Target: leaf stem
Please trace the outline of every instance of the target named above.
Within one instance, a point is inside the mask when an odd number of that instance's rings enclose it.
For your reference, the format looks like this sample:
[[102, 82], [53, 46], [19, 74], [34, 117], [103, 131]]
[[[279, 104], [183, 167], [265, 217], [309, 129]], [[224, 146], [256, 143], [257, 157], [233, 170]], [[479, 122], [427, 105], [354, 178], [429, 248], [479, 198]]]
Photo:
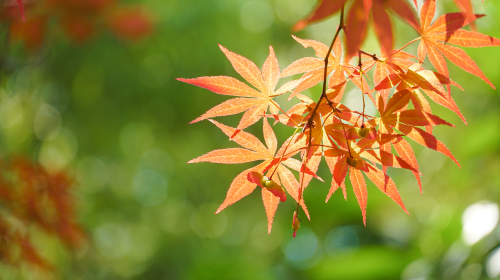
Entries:
[[417, 38], [409, 42], [401, 48], [397, 50], [388, 56], [396, 55], [395, 54], [401, 51], [408, 46], [413, 43], [421, 39], [421, 37]]
[[[377, 54], [371, 54], [366, 52], [362, 50], [359, 50], [359, 55], [362, 54], [364, 54], [371, 57], [373, 60], [377, 61], [379, 60], [377, 56], [375, 55]], [[358, 65], [359, 67], [359, 64]]]
[[363, 106], [362, 113], [359, 117], [358, 115], [358, 119], [356, 122], [358, 121], [360, 116], [362, 117], [362, 122], [361, 127], [365, 126], [364, 125], [365, 105], [365, 94], [363, 88], [363, 73], [361, 55], [362, 53], [371, 56], [374, 60], [378, 60], [375, 54], [373, 56], [361, 50], [359, 50], [358, 55], [358, 60], [359, 74], [361, 86], [361, 90], [362, 96]]
[[290, 144], [293, 140], [293, 138], [296, 134], [299, 129], [298, 125], [296, 129], [290, 139], [290, 140], [284, 150], [277, 164], [275, 169], [274, 170], [271, 174], [269, 178], [270, 179], [272, 179], [272, 177], [277, 170], [277, 169], [283, 158], [285, 154], [285, 153], [288, 148]]
[[[328, 73], [328, 67], [329, 57], [332, 51], [334, 45], [340, 33], [340, 31], [344, 29], [344, 4], [341, 10], [340, 22], [324, 60], [325, 64], [324, 69], [323, 82], [323, 86], [321, 95], [313, 110], [309, 115], [309, 118], [307, 123], [307, 127], [309, 127], [309, 138], [306, 152], [304, 156], [303, 166], [307, 167], [307, 163], [309, 158], [309, 155], [312, 144], [312, 130], [313, 126], [314, 118], [323, 98], [325, 98], [328, 104], [333, 108], [332, 102], [328, 98], [326, 94], [326, 84]], [[300, 184], [297, 202], [297, 207], [296, 211], [299, 212], [299, 205], [302, 199], [303, 188], [303, 184], [305, 176], [305, 172], [304, 171]], [[341, 121], [344, 132], [344, 135], [347, 141], [347, 135], [343, 123]], [[338, 116], [337, 110], [333, 109], [336, 115]], [[350, 155], [350, 148], [349, 153]]]
[[300, 127], [300, 124], [299, 124], [294, 120], [285, 112], [278, 106], [274, 100], [270, 99], [270, 100], [275, 107], [276, 107], [285, 115], [291, 120], [293, 121], [296, 126], [296, 127]]
[[[328, 145], [320, 144], [311, 144], [312, 147], [320, 147], [333, 148], [334, 148], [334, 149], [339, 147], [337, 147]], [[306, 149], [308, 148], [306, 147], [302, 147], [290, 152], [285, 155], [283, 155], [288, 157], [288, 156], [293, 154], [301, 150]]]

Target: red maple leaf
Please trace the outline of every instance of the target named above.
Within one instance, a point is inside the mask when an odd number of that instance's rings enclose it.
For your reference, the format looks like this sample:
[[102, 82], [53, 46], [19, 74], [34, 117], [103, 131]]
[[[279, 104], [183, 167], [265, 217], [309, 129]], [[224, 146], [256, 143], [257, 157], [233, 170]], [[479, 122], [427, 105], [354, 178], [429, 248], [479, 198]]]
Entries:
[[[325, 150], [324, 154], [333, 175], [332, 186], [328, 197], [341, 186], [345, 194], [345, 182], [348, 171], [352, 186], [362, 212], [364, 225], [366, 225], [367, 187], [363, 175], [363, 173], [383, 192], [396, 202], [406, 213], [408, 213], [402, 201], [395, 184], [389, 176], [372, 164], [366, 160], [378, 161], [369, 153], [353, 141], [349, 141], [349, 150], [342, 148], [332, 148]], [[357, 161], [357, 164], [352, 164], [353, 159]]]
[[253, 62], [220, 46], [220, 47], [232, 64], [235, 70], [246, 80], [257, 89], [254, 89], [234, 78], [225, 76], [205, 77], [201, 77], [193, 79], [186, 79], [178, 78], [177, 80], [205, 88], [222, 95], [240, 96], [240, 97], [228, 100], [214, 107], [190, 123], [194, 123], [206, 119], [221, 116], [231, 115], [245, 112], [240, 122], [237, 127], [235, 134], [258, 121], [267, 112], [268, 106], [271, 113], [277, 114], [280, 109], [278, 104], [272, 98], [283, 94], [294, 88], [298, 81], [292, 81], [285, 84], [275, 91], [276, 86], [280, 77], [280, 71], [278, 62], [275, 56], [273, 48], [270, 45], [270, 53], [263, 66], [262, 73]]
[[427, 0], [422, 7], [420, 15], [420, 26], [414, 27], [420, 34], [421, 41], [418, 48], [418, 57], [422, 62], [427, 56], [439, 73], [449, 77], [449, 71], [444, 57], [448, 58], [454, 64], [466, 71], [481, 78], [492, 87], [495, 88], [472, 59], [465, 51], [452, 45], [464, 47], [481, 47], [500, 46], [500, 40], [496, 38], [473, 31], [469, 31], [461, 29], [477, 19], [485, 15], [476, 15], [460, 13], [449, 13], [441, 16], [431, 24], [432, 19], [434, 18], [436, 7], [436, 0]]
[[[261, 174], [267, 172], [267, 176], [277, 182], [281, 182], [288, 193], [298, 202], [299, 192], [299, 183], [291, 171], [287, 167], [294, 169], [300, 172], [301, 163], [290, 157], [299, 152], [298, 148], [302, 143], [290, 139], [284, 143], [283, 147], [277, 152], [277, 139], [266, 118], [263, 123], [264, 136], [267, 148], [252, 134], [242, 131], [237, 134], [231, 139], [245, 148], [234, 148], [215, 150], [192, 160], [188, 163], [207, 162], [228, 164], [243, 163], [259, 160], [263, 160], [263, 162], [254, 167], [246, 170], [237, 175], [231, 184], [225, 200], [217, 210], [216, 214], [228, 206], [238, 201], [253, 192], [257, 184], [247, 180], [249, 172], [257, 172]], [[268, 219], [268, 231], [271, 231], [274, 215], [280, 201], [280, 198], [274, 195], [265, 188], [262, 188], [262, 196]], [[209, 120], [229, 136], [233, 136], [237, 129], [224, 125], [213, 120]], [[300, 204], [309, 219], [309, 214], [302, 198]], [[274, 173], [278, 175], [273, 178]]]
[[[393, 46], [393, 42], [392, 23], [386, 10], [389, 9], [403, 19], [415, 26], [417, 23], [413, 8], [404, 0], [355, 0], [348, 13], [346, 25], [346, 37], [347, 57], [349, 58], [358, 53], [360, 47], [365, 38], [370, 11], [372, 15], [375, 32], [384, 51], [389, 52]], [[320, 0], [318, 4], [308, 17], [296, 23], [293, 28], [295, 32], [304, 28], [310, 23], [320, 21], [340, 11], [348, 0]], [[418, 3], [414, 0], [415, 5]]]
[[[431, 99], [435, 102], [455, 112], [462, 120], [466, 124], [468, 124], [450, 94], [444, 90], [441, 84], [448, 86], [454, 83], [446, 77], [438, 73], [423, 69], [420, 64], [413, 64], [406, 72], [393, 66], [393, 70], [398, 70], [387, 76], [374, 88], [377, 90], [382, 90], [389, 89], [397, 85], [397, 90], [410, 89], [413, 95], [411, 97], [414, 107], [428, 113], [432, 113], [430, 105], [423, 95], [418, 91], [421, 90]], [[379, 106], [379, 110], [384, 107]]]
[[[293, 62], [282, 71], [281, 77], [286, 77], [301, 73], [305, 73], [299, 80], [290, 98], [299, 93], [323, 81], [324, 77], [324, 70], [325, 66], [324, 59], [328, 51], [328, 46], [318, 41], [301, 39], [292, 35], [292, 37], [304, 47], [312, 47], [315, 51], [317, 58], [311, 57], [307, 57], [299, 59]], [[359, 70], [352, 66], [341, 64], [342, 50], [342, 45], [339, 39], [334, 44], [332, 52], [329, 57], [327, 71], [327, 76], [332, 74], [328, 82], [329, 88], [342, 85], [341, 89], [332, 101], [336, 102], [340, 102], [344, 92], [346, 80], [345, 75], [359, 88], [363, 88], [365, 93], [369, 92], [369, 86], [366, 82], [366, 79], [363, 80], [363, 86], [361, 86], [361, 80], [359, 76]]]

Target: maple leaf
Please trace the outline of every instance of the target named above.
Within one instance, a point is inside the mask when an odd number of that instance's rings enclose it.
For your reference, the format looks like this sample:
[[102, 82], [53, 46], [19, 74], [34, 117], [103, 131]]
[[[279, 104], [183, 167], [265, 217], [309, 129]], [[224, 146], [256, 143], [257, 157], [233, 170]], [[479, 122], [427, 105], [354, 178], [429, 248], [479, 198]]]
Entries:
[[[408, 213], [403, 203], [396, 186], [392, 179], [381, 170], [367, 161], [374, 160], [374, 157], [353, 141], [349, 141], [349, 150], [342, 148], [331, 148], [324, 151], [325, 158], [330, 158], [328, 163], [332, 172], [332, 187], [328, 197], [341, 186], [345, 196], [345, 184], [344, 182], [348, 172], [352, 186], [363, 216], [363, 221], [366, 227], [367, 188], [363, 173], [383, 192], [396, 202], [406, 213]], [[348, 163], [353, 160], [357, 160], [361, 163], [355, 167]]]
[[[424, 146], [435, 150], [444, 154], [454, 161], [459, 167], [460, 165], [451, 152], [447, 149], [445, 145], [438, 140], [431, 134], [424, 131], [416, 126], [430, 126], [443, 125], [454, 126], [436, 116], [424, 111], [416, 109], [410, 110], [400, 110], [405, 109], [415, 93], [407, 89], [404, 89], [394, 94], [387, 104], [386, 108], [379, 107], [380, 117], [369, 120], [366, 124], [373, 127], [378, 126], [380, 131], [383, 133], [395, 134], [394, 128], [418, 143]], [[414, 164], [416, 161], [412, 155], [408, 151], [409, 146], [402, 142], [400, 146], [402, 152], [406, 153], [405, 157], [414, 169], [418, 169], [418, 165]], [[384, 150], [390, 154], [390, 150], [386, 149]]]
[[476, 15], [460, 13], [449, 13], [441, 16], [431, 24], [432, 19], [434, 18], [436, 7], [436, 0], [427, 0], [422, 7], [420, 17], [420, 25], [414, 28], [421, 34], [421, 40], [418, 49], [418, 58], [423, 62], [426, 55], [438, 72], [449, 78], [449, 72], [444, 56], [454, 64], [466, 71], [481, 78], [492, 87], [495, 88], [472, 59], [465, 51], [452, 45], [464, 47], [481, 47], [500, 46], [500, 40], [496, 38], [473, 31], [469, 31], [461, 29], [477, 19], [485, 15]]
[[347, 1], [348, 0], [318, 0], [318, 4], [310, 14], [310, 15], [295, 24], [292, 29], [295, 31], [299, 31], [306, 27], [310, 23], [311, 23], [323, 20], [328, 17], [340, 11]]
[[[438, 73], [423, 69], [420, 64], [411, 65], [406, 72], [394, 65], [390, 65], [394, 71], [394, 73], [387, 75], [375, 88], [377, 91], [389, 89], [397, 85], [397, 90], [409, 89], [413, 94], [411, 97], [413, 105], [418, 109], [422, 110], [428, 113], [432, 113], [429, 104], [423, 95], [419, 93], [418, 89], [423, 91], [428, 97], [438, 104], [451, 110], [459, 116], [466, 125], [467, 123], [465, 117], [463, 116], [451, 95], [442, 88], [441, 83], [447, 86], [451, 84], [458, 85], [442, 75]], [[379, 110], [383, 111], [383, 107], [379, 107]]]
[[[387, 52], [391, 50], [393, 45], [393, 37], [391, 21], [385, 9], [389, 9], [412, 25], [418, 24], [413, 10], [405, 0], [355, 0], [348, 13], [346, 27], [347, 58], [350, 58], [357, 53], [366, 35], [367, 23], [371, 9], [375, 32], [383, 49]], [[319, 3], [309, 16], [293, 25], [293, 31], [298, 31], [304, 28], [310, 23], [320, 21], [340, 11], [347, 1], [345, 0], [320, 0]]]
[[[298, 202], [299, 183], [293, 174], [287, 167], [300, 171], [299, 167], [296, 160], [290, 157], [294, 155], [293, 151], [297, 149], [298, 143], [287, 145], [293, 140], [290, 139], [284, 143], [283, 147], [277, 152], [277, 139], [266, 118], [263, 122], [264, 136], [267, 148], [253, 135], [244, 131], [238, 133], [231, 139], [245, 148], [234, 148], [215, 150], [190, 161], [187, 163], [208, 162], [230, 164], [249, 162], [259, 160], [263, 160], [263, 162], [254, 167], [246, 170], [237, 175], [231, 184], [226, 197], [224, 201], [217, 210], [216, 214], [254, 191], [256, 184], [248, 180], [248, 174], [251, 172], [257, 172], [261, 174], [268, 172], [268, 176], [272, 179], [271, 175], [276, 168], [276, 173], [279, 180], [275, 179], [275, 181], [280, 181], [291, 196]], [[268, 231], [271, 231], [274, 215], [280, 201], [280, 199], [265, 188], [262, 188], [262, 197], [268, 219]], [[222, 130], [228, 136], [234, 135], [237, 128], [227, 126], [210, 119], [210, 121]], [[302, 198], [300, 204], [309, 219], [309, 214]], [[284, 153], [288, 153], [285, 158]]]
[[418, 24], [414, 11], [406, 1], [402, 0], [373, 0], [372, 13], [373, 27], [378, 39], [380, 43], [382, 52], [388, 53], [392, 50], [394, 43], [394, 38], [392, 24], [389, 16], [386, 10], [389, 8], [400, 17], [408, 22], [410, 25], [415, 26]]
[[256, 122], [265, 115], [269, 106], [271, 113], [277, 114], [279, 111], [279, 105], [272, 98], [283, 94], [289, 91], [296, 86], [297, 81], [292, 81], [285, 84], [276, 91], [274, 91], [280, 77], [280, 69], [273, 49], [270, 45], [270, 53], [264, 64], [261, 72], [255, 64], [246, 58], [234, 53], [219, 45], [221, 49], [232, 64], [235, 70], [247, 81], [257, 89], [252, 88], [244, 83], [234, 78], [225, 76], [202, 77], [191, 79], [178, 78], [177, 80], [207, 89], [219, 94], [244, 97], [231, 99], [220, 104], [211, 109], [190, 123], [194, 123], [206, 119], [221, 116], [231, 115], [245, 112], [234, 133], [233, 137], [242, 130]]
[[[452, 125], [434, 115], [416, 109], [410, 110], [400, 110], [405, 107], [410, 99], [411, 93], [407, 91], [397, 92], [397, 93], [391, 98], [385, 111], [381, 112], [381, 118], [373, 121], [379, 124], [381, 130], [393, 133], [392, 128], [399, 129], [403, 134], [407, 134], [410, 138], [423, 145], [443, 153], [451, 158], [458, 164], [447, 148], [430, 134], [416, 128], [414, 126]], [[380, 145], [380, 164], [386, 169], [387, 166], [398, 167], [394, 163], [401, 167], [411, 170], [417, 180], [421, 193], [422, 188], [418, 163], [411, 147], [402, 137], [397, 136], [397, 138], [386, 144]], [[397, 158], [394, 162], [390, 146], [391, 142], [403, 161], [402, 162]], [[423, 141], [418, 136], [407, 129], [414, 129], [427, 139]]]
[[457, 6], [465, 13], [469, 14], [473, 14], [471, 1], [469, 0], [454, 0]]
[[[393, 79], [393, 77], [399, 78], [400, 76], [398, 74], [406, 72], [410, 67], [416, 63], [410, 59], [416, 59], [416, 57], [410, 54], [403, 51], [398, 51], [392, 50], [388, 55], [383, 52], [381, 57], [375, 61], [375, 69], [373, 73], [373, 81], [375, 85], [379, 85], [386, 78], [390, 84], [394, 85], [398, 84], [399, 81]], [[379, 87], [377, 91], [383, 99], [383, 103], [386, 105], [389, 97], [390, 90], [389, 88], [383, 89]], [[377, 103], [380, 100], [376, 99]], [[371, 66], [366, 67], [370, 68]]]
[[[456, 4], [466, 17], [470, 18], [474, 17], [473, 9], [472, 4], [470, 0], [454, 0]], [[471, 27], [475, 32], [477, 28], [474, 22], [471, 23]]]
[[[281, 78], [301, 73], [305, 73], [298, 81], [296, 86], [290, 98], [299, 93], [323, 81], [324, 75], [325, 64], [324, 60], [327, 54], [329, 47], [323, 43], [313, 40], [302, 39], [293, 35], [291, 36], [305, 48], [312, 47], [315, 51], [317, 58], [309, 57], [302, 58], [293, 62], [282, 71]], [[342, 43], [337, 39], [329, 56], [327, 71], [327, 76], [332, 75], [328, 81], [329, 89], [342, 84], [342, 88], [332, 101], [336, 102], [340, 102], [344, 92], [346, 80], [345, 75], [359, 88], [363, 88], [365, 93], [369, 92], [369, 87], [365, 79], [362, 86], [359, 76], [359, 71], [355, 67], [342, 65], [340, 60], [342, 55]]]

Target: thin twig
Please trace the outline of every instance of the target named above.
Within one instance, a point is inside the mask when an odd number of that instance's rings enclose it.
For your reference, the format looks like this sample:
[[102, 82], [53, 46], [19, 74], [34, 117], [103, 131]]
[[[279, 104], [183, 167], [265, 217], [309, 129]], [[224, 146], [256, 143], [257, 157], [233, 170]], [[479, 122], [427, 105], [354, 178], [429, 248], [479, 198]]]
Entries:
[[389, 56], [392, 56], [401, 51], [408, 46], [413, 43], [421, 39], [421, 37], [417, 38], [409, 42], [401, 48], [390, 54]]
[[[325, 57], [324, 62], [325, 62], [323, 80], [323, 86], [321, 95], [313, 110], [309, 115], [307, 126], [309, 129], [309, 139], [306, 152], [304, 156], [304, 161], [303, 166], [307, 166], [310, 150], [312, 143], [312, 130], [313, 126], [314, 118], [323, 98], [325, 98], [330, 106], [332, 106], [331, 102], [326, 95], [326, 82], [328, 74], [328, 67], [329, 57], [332, 51], [334, 45], [339, 35], [340, 31], [344, 29], [344, 6], [342, 6], [340, 19], [340, 23], [333, 38], [332, 42]], [[305, 172], [301, 179], [298, 196], [297, 203], [297, 214], [299, 209], [299, 205], [302, 199], [303, 188], [303, 184], [305, 176]], [[343, 124], [344, 134], [347, 140], [347, 135], [345, 131]], [[333, 110], [337, 115], [338, 117], [336, 110]]]
[[280, 111], [285, 115], [291, 120], [293, 121], [296, 126], [296, 127], [300, 127], [300, 124], [299, 124], [294, 120], [285, 112], [276, 104], [274, 100], [270, 99], [270, 100], [274, 106], [278, 108], [279, 110]]
[[290, 144], [293, 140], [293, 138], [296, 134], [299, 128], [300, 127], [297, 127], [284, 150], [278, 162], [276, 167], [270, 176], [269, 178], [270, 180], [276, 171], [284, 156]]

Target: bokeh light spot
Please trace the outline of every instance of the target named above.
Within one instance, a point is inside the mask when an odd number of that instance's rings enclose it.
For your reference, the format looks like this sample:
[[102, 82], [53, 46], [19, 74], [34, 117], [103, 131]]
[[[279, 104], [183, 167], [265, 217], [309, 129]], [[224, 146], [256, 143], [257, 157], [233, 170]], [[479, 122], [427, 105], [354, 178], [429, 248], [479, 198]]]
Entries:
[[294, 24], [302, 18], [307, 15], [308, 11], [312, 9], [311, 1], [303, 0], [296, 0], [292, 1], [286, 0], [278, 0], [276, 3], [276, 12], [279, 18], [286, 23], [290, 24]]
[[131, 158], [136, 158], [142, 155], [146, 151], [152, 148], [155, 142], [155, 138], [150, 128], [147, 124], [138, 122], [132, 122], [125, 126], [122, 130], [120, 134], [120, 144], [123, 153], [127, 156]]
[[299, 263], [304, 262], [312, 258], [316, 252], [318, 248], [318, 238], [311, 229], [301, 227], [300, 232], [298, 232], [295, 239], [290, 239], [288, 243], [284, 243], [283, 252], [288, 260], [294, 263]]
[[140, 77], [142, 81], [147, 87], [154, 88], [158, 88], [163, 86], [167, 84], [170, 80], [172, 72], [172, 67], [169, 61], [165, 56], [157, 54], [150, 54], [143, 59], [141, 63], [141, 67], [139, 73]]
[[52, 106], [47, 104], [40, 105], [40, 107], [35, 116], [34, 123], [34, 131], [38, 139], [43, 141], [46, 140], [51, 140], [55, 138], [59, 132], [61, 128], [62, 124], [62, 120], [60, 114], [56, 108]]
[[475, 263], [467, 266], [462, 270], [461, 276], [461, 280], [479, 280], [481, 276], [482, 272], [482, 266], [479, 264]]
[[14, 125], [22, 118], [23, 112], [20, 100], [16, 97], [9, 98], [3, 99], [0, 105], [0, 125], [4, 128], [12, 127]]
[[199, 236], [203, 238], [208, 238], [212, 239], [221, 236], [224, 232], [226, 228], [227, 222], [227, 218], [225, 212], [221, 212], [217, 214], [213, 214], [218, 207], [218, 205], [214, 204], [208, 204], [202, 206], [192, 213], [191, 218], [191, 227], [194, 232]]
[[162, 175], [157, 172], [153, 170], [146, 169], [138, 172], [133, 180], [133, 194], [138, 202], [145, 206], [152, 206], [160, 204], [165, 198], [167, 194], [167, 181]]
[[486, 271], [488, 275], [490, 278], [494, 278], [500, 275], [500, 247], [497, 247], [491, 254], [488, 259], [486, 263]]
[[240, 17], [243, 27], [247, 30], [251, 32], [258, 33], [263, 32], [270, 28], [274, 20], [274, 14], [272, 9], [268, 3], [260, 0], [246, 2], [242, 7]]
[[130, 239], [128, 231], [121, 226], [117, 224], [113, 223], [106, 223], [101, 226], [97, 227], [94, 232], [94, 239], [97, 247], [100, 253], [109, 259], [116, 259], [120, 258], [124, 256], [129, 252], [130, 248]]
[[342, 227], [338, 227], [331, 230], [327, 235], [325, 239], [325, 248], [327, 253], [332, 255], [340, 252], [344, 252], [353, 250], [359, 247], [360, 241], [357, 233], [352, 227], [348, 226], [344, 226]]
[[499, 216], [499, 211], [498, 204], [484, 201], [485, 202], [480, 202], [470, 205], [464, 212], [462, 216], [462, 222], [463, 226], [462, 231], [462, 238], [465, 244], [472, 245], [479, 241], [487, 235], [493, 231], [498, 222]]
[[67, 129], [63, 129], [57, 136], [56, 138], [51, 141], [44, 142], [40, 150], [39, 156], [39, 160], [42, 165], [50, 171], [58, 171], [62, 169], [68, 165], [72, 161], [75, 156], [77, 152], [78, 147], [78, 143], [73, 133]]
[[426, 261], [422, 259], [419, 259], [409, 264], [403, 271], [401, 277], [402, 280], [427, 280], [432, 268], [430, 264]]

